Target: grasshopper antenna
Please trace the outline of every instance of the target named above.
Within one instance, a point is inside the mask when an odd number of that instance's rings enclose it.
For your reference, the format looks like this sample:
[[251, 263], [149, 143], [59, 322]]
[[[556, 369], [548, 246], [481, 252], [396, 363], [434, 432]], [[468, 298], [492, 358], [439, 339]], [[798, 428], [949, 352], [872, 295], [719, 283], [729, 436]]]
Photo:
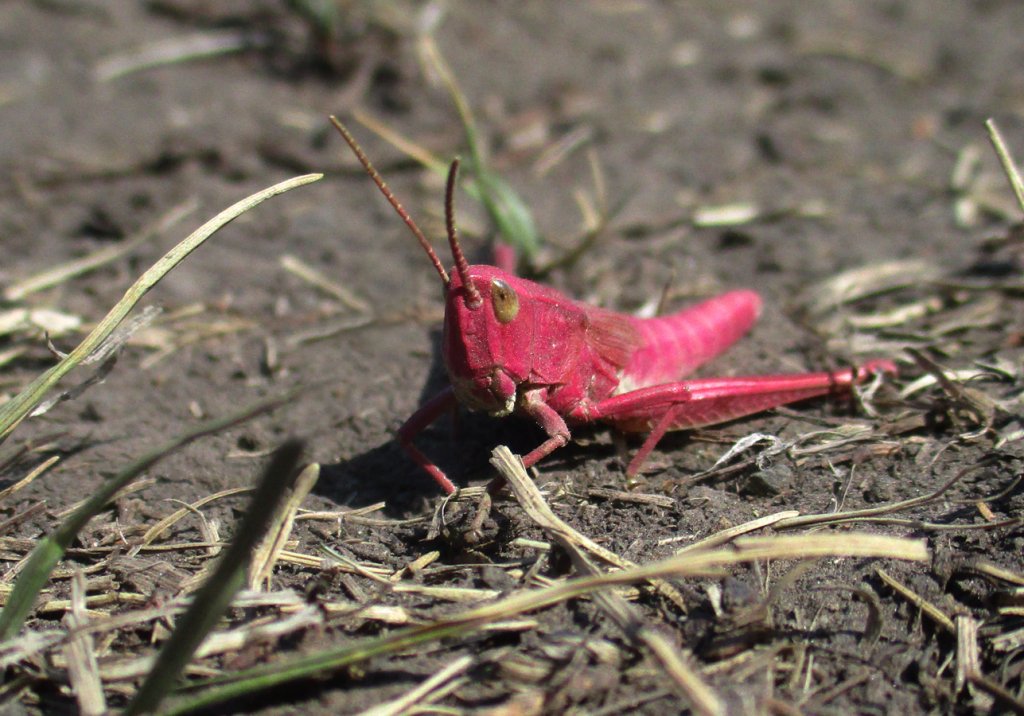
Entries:
[[[435, 251], [423, 233], [409, 214], [404, 208], [384, 181], [360, 146], [348, 130], [335, 116], [331, 115], [330, 120], [349, 146], [370, 177], [400, 217], [412, 232], [430, 259], [441, 278], [444, 285], [448, 286], [450, 279]], [[455, 242], [453, 228], [449, 228], [449, 240]], [[460, 256], [464, 265], [465, 261], [460, 250], [456, 255], [457, 265]], [[466, 275], [460, 266], [459, 274], [465, 280]], [[457, 242], [452, 245], [457, 247]], [[477, 291], [477, 300], [479, 296]]]
[[482, 304], [482, 299], [478, 290], [469, 278], [469, 266], [458, 240], [454, 216], [454, 197], [457, 175], [460, 163], [458, 158], [454, 158], [450, 166], [446, 182], [445, 201], [445, 215], [448, 238], [457, 271], [467, 294], [466, 306], [473, 310]]

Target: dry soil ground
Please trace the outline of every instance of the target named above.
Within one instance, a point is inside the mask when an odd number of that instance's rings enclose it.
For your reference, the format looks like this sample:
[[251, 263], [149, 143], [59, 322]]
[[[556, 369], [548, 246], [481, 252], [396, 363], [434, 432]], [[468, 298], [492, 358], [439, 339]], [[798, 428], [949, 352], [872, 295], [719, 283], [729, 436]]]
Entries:
[[[300, 521], [291, 550], [318, 558], [325, 543], [346, 557], [349, 567], [280, 563], [271, 589], [304, 592], [313, 603], [375, 606], [338, 617], [325, 608], [319, 624], [202, 661], [202, 668], [229, 671], [375, 635], [464, 609], [458, 601], [526, 589], [572, 573], [565, 557], [521, 541], [548, 539], [511, 500], [498, 500], [479, 544], [460, 542], [461, 522], [439, 536], [428, 523], [442, 496], [392, 442], [395, 429], [446, 380], [437, 358], [441, 306], [435, 273], [326, 122], [362, 109], [444, 159], [465, 149], [451, 98], [423, 69], [416, 36], [440, 10], [433, 34], [474, 108], [495, 167], [523, 197], [556, 257], [574, 240], [582, 223], [573, 192], [593, 191], [591, 156], [599, 163], [614, 215], [608, 228], [579, 261], [544, 278], [568, 294], [625, 312], [656, 302], [667, 284], [671, 307], [733, 287], [755, 287], [766, 299], [765, 317], [751, 335], [703, 374], [798, 371], [885, 356], [899, 361], [902, 374], [862, 401], [819, 402], [665, 440], [640, 485], [625, 485], [619, 446], [599, 429], [540, 464], [537, 479], [559, 516], [623, 558], [647, 563], [725, 528], [785, 510], [819, 513], [892, 505], [961, 479], [935, 500], [888, 515], [889, 522], [828, 527], [924, 538], [934, 558], [924, 563], [836, 560], [762, 563], [678, 585], [689, 612], [644, 592], [635, 605], [686, 651], [707, 683], [734, 712], [880, 713], [1019, 712], [1022, 701], [1022, 525], [1020, 390], [1024, 333], [1019, 210], [987, 142], [983, 122], [991, 116], [1024, 156], [1024, 5], [1015, 0], [695, 2], [341, 3], [340, 25], [316, 31], [292, 3], [155, 0], [148, 2], [5, 2], [0, 7], [0, 287], [9, 290], [0, 317], [44, 308], [0, 337], [0, 401], [53, 363], [42, 330], [61, 351], [71, 349], [141, 271], [199, 222], [247, 194], [291, 175], [323, 171], [326, 179], [265, 203], [214, 237], [146, 297], [164, 313], [129, 344], [104, 382], [21, 426], [7, 441], [2, 481], [11, 485], [54, 455], [61, 459], [2, 504], [7, 584], [33, 540], [54, 527], [60, 514], [132, 457], [204, 418], [295, 386], [316, 386], [285, 407], [172, 455], [82, 536], [74, 565], [92, 568], [90, 594], [136, 595], [96, 610], [122, 613], [175, 595], [209, 558], [210, 523], [228, 536], [245, 496], [216, 499], [167, 529], [153, 545], [185, 547], [135, 557], [171, 575], [156, 587], [116, 561], [161, 517], [222, 490], [250, 485], [266, 454], [289, 436], [300, 436], [324, 472], [304, 508], [338, 512], [386, 503], [361, 519]], [[353, 712], [397, 698], [462, 655], [472, 657], [436, 706], [508, 713], [675, 713], [685, 708], [662, 671], [588, 600], [571, 600], [530, 615], [531, 621], [394, 655], [232, 705], [233, 710]], [[462, 485], [489, 480], [488, 451], [499, 442], [526, 451], [541, 438], [529, 424], [464, 416], [457, 431], [443, 420], [419, 441]], [[432, 236], [440, 235], [441, 181], [353, 121], [370, 155]], [[57, 646], [8, 666], [7, 703], [33, 713], [75, 709]], [[104, 267], [21, 299], [9, 287], [47, 268], [129, 241], [174, 208], [192, 203], [189, 217]], [[1006, 691], [958, 682], [957, 635], [882, 579], [879, 568], [964, 628], [977, 619], [981, 676]], [[101, 668], [147, 654], [165, 626], [149, 622], [97, 637]], [[471, 199], [461, 195], [460, 219], [470, 251], [486, 257], [487, 220]], [[331, 293], [286, 269], [283, 257], [299, 259], [342, 287]], [[387, 591], [367, 571], [424, 587], [461, 587], [479, 592]], [[61, 629], [60, 606], [35, 612], [28, 629]], [[106, 699], [117, 707], [134, 682], [108, 677]], [[232, 612], [233, 625], [281, 615], [267, 607]], [[945, 387], [909, 347], [957, 374]], [[731, 445], [753, 433], [766, 436], [712, 470]], [[49, 600], [67, 595], [68, 579], [56, 579]], [[82, 325], [60, 330], [59, 317]]]

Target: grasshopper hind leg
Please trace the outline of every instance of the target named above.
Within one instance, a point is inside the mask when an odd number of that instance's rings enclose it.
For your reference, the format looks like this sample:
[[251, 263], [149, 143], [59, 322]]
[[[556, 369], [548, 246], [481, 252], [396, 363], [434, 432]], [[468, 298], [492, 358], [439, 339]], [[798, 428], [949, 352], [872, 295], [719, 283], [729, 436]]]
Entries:
[[648, 436], [627, 467], [627, 476], [633, 478], [640, 470], [644, 462], [667, 431], [689, 429], [725, 422], [779, 406], [821, 396], [846, 393], [872, 376], [879, 373], [896, 374], [895, 364], [886, 360], [875, 360], [857, 368], [815, 373], [686, 380], [638, 389], [602, 400], [588, 411], [590, 419], [603, 420], [627, 432], [646, 432]]

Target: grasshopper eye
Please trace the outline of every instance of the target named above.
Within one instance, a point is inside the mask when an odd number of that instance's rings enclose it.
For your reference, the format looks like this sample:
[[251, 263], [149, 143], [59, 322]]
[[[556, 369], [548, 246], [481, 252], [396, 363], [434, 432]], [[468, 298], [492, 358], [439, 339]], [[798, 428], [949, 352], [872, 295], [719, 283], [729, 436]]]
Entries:
[[505, 324], [509, 323], [517, 316], [519, 309], [519, 303], [517, 294], [508, 283], [500, 279], [491, 279], [490, 290], [492, 301], [492, 305], [495, 316], [500, 323]]

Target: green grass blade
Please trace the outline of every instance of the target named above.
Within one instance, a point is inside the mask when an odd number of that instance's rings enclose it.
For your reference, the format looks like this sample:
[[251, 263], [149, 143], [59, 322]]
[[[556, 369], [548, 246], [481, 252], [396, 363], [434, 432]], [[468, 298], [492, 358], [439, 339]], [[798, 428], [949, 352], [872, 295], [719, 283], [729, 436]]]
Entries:
[[424, 54], [428, 58], [447, 89], [455, 105], [463, 127], [470, 156], [469, 166], [473, 177], [474, 190], [470, 194], [478, 197], [490, 217], [502, 239], [514, 247], [520, 255], [529, 260], [534, 259], [539, 250], [541, 241], [529, 208], [507, 182], [489, 168], [485, 157], [471, 109], [450, 68], [445, 61], [432, 37], [427, 36], [422, 39]]
[[145, 294], [179, 263], [217, 231], [233, 220], [269, 198], [320, 179], [322, 174], [310, 174], [287, 180], [256, 193], [238, 202], [215, 216], [173, 248], [137, 279], [121, 299], [82, 342], [66, 357], [35, 379], [23, 391], [0, 407], [0, 444], [4, 441], [17, 426], [40, 402], [48, 391], [85, 358], [102, 344]]
[[227, 610], [236, 592], [243, 586], [253, 551], [268, 528], [280, 502], [293, 485], [302, 451], [302, 442], [293, 440], [287, 442], [275, 452], [258, 485], [250, 506], [244, 515], [236, 535], [208, 578], [196, 593], [190, 606], [178, 621], [173, 632], [161, 650], [149, 675], [124, 713], [128, 716], [156, 711], [164, 697], [175, 687], [182, 672], [197, 648]]
[[209, 682], [210, 688], [172, 703], [160, 712], [165, 716], [175, 716], [194, 712], [201, 709], [302, 679], [321, 676], [381, 655], [395, 653], [438, 640], [468, 634], [479, 628], [477, 623], [468, 624], [456, 622], [407, 628], [385, 637], [369, 640], [341, 648], [328, 650], [276, 664], [257, 667], [247, 671]]
[[52, 533], [46, 537], [35, 547], [14, 586], [0, 615], [0, 642], [12, 638], [17, 634], [34, 605], [39, 593], [46, 584], [53, 569], [65, 553], [77, 535], [93, 516], [105, 508], [114, 495], [168, 454], [197, 439], [223, 430], [291, 401], [297, 392], [293, 391], [282, 396], [262, 400], [224, 417], [203, 423], [143, 455], [107, 481], [84, 503], [77, 509]]
[[519, 255], [531, 260], [535, 258], [540, 249], [541, 241], [531, 212], [523, 200], [505, 180], [485, 166], [478, 165], [474, 170], [481, 200], [502, 238], [516, 249]]

